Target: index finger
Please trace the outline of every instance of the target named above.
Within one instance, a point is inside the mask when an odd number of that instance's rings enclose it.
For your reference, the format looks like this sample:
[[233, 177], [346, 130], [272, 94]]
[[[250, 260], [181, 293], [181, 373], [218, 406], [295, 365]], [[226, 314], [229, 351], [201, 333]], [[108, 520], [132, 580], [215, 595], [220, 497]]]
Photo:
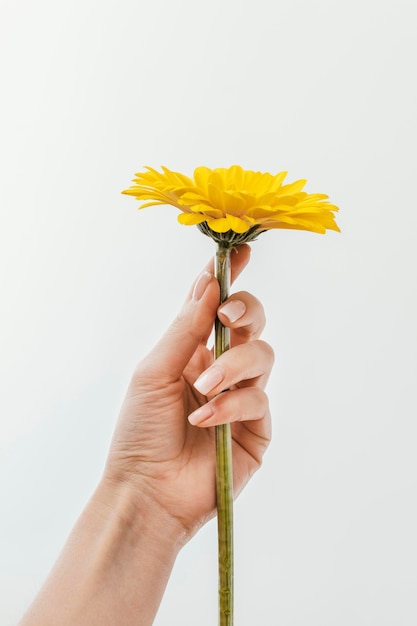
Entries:
[[261, 335], [266, 323], [264, 309], [261, 302], [253, 295], [244, 291], [234, 293], [230, 298], [229, 298], [219, 307], [217, 312], [220, 320], [223, 324], [231, 329], [232, 345], [237, 345], [254, 339], [258, 339]]

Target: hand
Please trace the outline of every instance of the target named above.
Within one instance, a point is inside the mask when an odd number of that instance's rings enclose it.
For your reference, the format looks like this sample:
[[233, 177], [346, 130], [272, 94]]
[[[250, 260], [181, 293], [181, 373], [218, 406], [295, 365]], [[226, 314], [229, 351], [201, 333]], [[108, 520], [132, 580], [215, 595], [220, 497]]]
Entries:
[[[215, 458], [214, 425], [227, 422], [232, 422], [234, 478], [235, 493], [239, 492], [259, 465], [270, 438], [270, 418], [267, 398], [263, 390], [271, 370], [273, 359], [272, 348], [258, 339], [265, 324], [261, 304], [247, 292], [235, 293], [219, 308], [219, 287], [210, 264], [197, 280], [181, 312], [159, 343], [138, 366], [129, 387], [112, 443], [104, 475], [91, 499], [82, 513], [46, 582], [21, 622], [20, 626], [52, 625], [107, 626], [115, 624], [148, 626], [152, 624], [178, 551], [197, 529], [215, 513]], [[232, 348], [214, 362], [212, 353], [206, 346], [216, 315], [231, 329]], [[245, 245], [232, 255], [232, 277], [237, 277], [249, 260], [249, 247]]]
[[[131, 381], [114, 436], [104, 479], [131, 484], [135, 493], [145, 494], [160, 505], [172, 520], [180, 523], [187, 539], [215, 513], [215, 458], [214, 425], [232, 422], [234, 487], [236, 496], [260, 464], [271, 437], [270, 416], [267, 397], [264, 390], [273, 362], [273, 351], [269, 345], [259, 340], [265, 321], [262, 307], [258, 300], [246, 292], [235, 293], [219, 308], [219, 287], [211, 263], [195, 282], [180, 313], [158, 344], [138, 366]], [[213, 363], [213, 353], [206, 346], [217, 314], [224, 325], [231, 327], [231, 348]], [[245, 244], [232, 253], [232, 280], [238, 276], [249, 260], [250, 248]]]

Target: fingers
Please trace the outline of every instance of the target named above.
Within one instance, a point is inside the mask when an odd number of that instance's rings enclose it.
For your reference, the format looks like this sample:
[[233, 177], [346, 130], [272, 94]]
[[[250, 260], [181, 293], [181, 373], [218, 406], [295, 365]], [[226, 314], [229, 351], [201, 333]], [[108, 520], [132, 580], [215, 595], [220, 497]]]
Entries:
[[233, 346], [238, 345], [246, 341], [259, 338], [265, 326], [265, 317], [264, 310], [259, 300], [252, 295], [246, 292], [237, 292], [230, 297], [225, 303], [220, 306], [217, 312], [220, 321], [226, 326], [231, 327], [231, 342]]
[[244, 386], [256, 386], [261, 388], [265, 387], [267, 381], [271, 371], [274, 360], [274, 354], [272, 349], [265, 341], [256, 340], [232, 348], [223, 354], [207, 369], [202, 373], [194, 383], [194, 387], [204, 396], [214, 396], [226, 390], [235, 385]]
[[269, 405], [267, 396], [264, 391], [258, 388], [246, 388], [232, 390], [219, 395], [189, 415], [189, 420], [190, 424], [206, 427], [214, 426], [230, 422], [262, 420], [269, 415]]
[[274, 360], [274, 354], [272, 348], [266, 343], [257, 339], [263, 330], [265, 323], [265, 317], [262, 305], [254, 296], [245, 292], [238, 292], [232, 296], [223, 304], [219, 307], [217, 313], [222, 323], [230, 327], [232, 332], [232, 348], [223, 354], [207, 369], [202, 373], [194, 383], [194, 387], [204, 396], [214, 396], [236, 385], [240, 387], [254, 386], [264, 388], [269, 377]]
[[265, 317], [262, 305], [254, 296], [245, 292], [237, 292], [218, 308], [217, 314], [222, 323], [231, 328], [232, 342], [233, 347], [224, 353], [195, 380], [194, 387], [203, 395], [212, 398], [188, 416], [188, 420], [193, 425], [204, 428], [212, 427], [222, 424], [231, 423], [233, 439], [237, 447], [234, 452], [245, 461], [242, 466], [237, 463], [236, 468], [241, 467], [242, 476], [237, 476], [236, 484], [242, 486], [261, 463], [263, 455], [271, 439], [271, 419], [267, 395], [263, 391], [271, 371], [274, 360], [273, 350], [268, 344], [258, 339], [265, 325]]
[[[141, 364], [141, 368], [146, 367], [147, 376], [156, 376], [159, 380], [169, 382], [178, 380], [200, 343], [205, 343], [211, 332], [219, 302], [219, 285], [213, 274], [213, 261], [211, 261], [195, 282], [181, 311], [162, 338], [148, 356]], [[250, 255], [250, 247], [246, 244], [231, 252], [232, 279], [236, 278], [248, 263]]]
[[[268, 399], [264, 391], [255, 387], [245, 388], [228, 391], [217, 396], [191, 414], [188, 419], [190, 423], [198, 427], [207, 428], [216, 426], [221, 424], [232, 423], [232, 438], [237, 445], [234, 454], [236, 462], [240, 454], [241, 459], [245, 458], [245, 476], [241, 476], [236, 485], [240, 482], [242, 486], [261, 463], [263, 455], [271, 440], [271, 418]], [[240, 465], [236, 463], [236, 468]]]
[[148, 377], [156, 377], [161, 381], [171, 382], [178, 380], [200, 343], [210, 334], [218, 305], [219, 299], [219, 286], [215, 277], [209, 271], [204, 271], [195, 282], [191, 296], [186, 302], [181, 311], [152, 351], [141, 364], [141, 369], [145, 368]]

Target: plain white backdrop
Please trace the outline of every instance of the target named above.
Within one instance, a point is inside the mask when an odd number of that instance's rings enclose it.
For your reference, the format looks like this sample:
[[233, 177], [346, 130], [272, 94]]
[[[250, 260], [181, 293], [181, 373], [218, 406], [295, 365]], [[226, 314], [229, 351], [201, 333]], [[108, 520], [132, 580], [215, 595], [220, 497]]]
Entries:
[[[251, 263], [235, 288], [249, 290], [263, 300], [268, 321], [265, 337], [275, 348], [277, 361], [269, 386], [275, 433], [263, 467], [235, 504], [236, 624], [283, 626], [414, 626], [417, 622], [416, 390], [417, 348], [415, 171], [416, 173], [415, 1], [248, 0], [140, 0], [0, 1], [1, 98], [0, 107], [0, 300], [0, 624], [14, 626], [38, 590], [101, 475], [118, 410], [135, 363], [146, 353], [175, 315], [193, 279], [213, 253], [213, 244], [194, 228], [177, 225], [174, 207], [150, 208], [138, 213], [134, 199], [119, 194], [144, 165], [165, 166], [190, 174], [197, 165], [217, 167], [240, 163], [244, 168], [289, 172], [288, 179], [308, 178], [307, 192], [326, 192], [339, 207], [340, 234], [319, 235], [287, 231], [267, 233], [254, 243]], [[154, 625], [209, 626], [217, 622], [216, 525], [213, 521], [181, 552]]]

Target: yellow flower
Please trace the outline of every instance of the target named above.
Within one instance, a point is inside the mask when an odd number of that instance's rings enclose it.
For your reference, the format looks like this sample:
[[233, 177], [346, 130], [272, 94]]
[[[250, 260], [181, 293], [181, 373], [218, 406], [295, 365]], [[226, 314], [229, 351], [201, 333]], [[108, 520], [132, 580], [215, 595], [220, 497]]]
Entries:
[[227, 238], [223, 234], [242, 235], [238, 239], [247, 241], [263, 231], [271, 229], [294, 229], [325, 233], [328, 229], [339, 231], [333, 214], [339, 208], [328, 202], [328, 196], [324, 194], [310, 194], [303, 191], [306, 181], [298, 180], [289, 184], [283, 184], [287, 172], [281, 172], [275, 175], [247, 170], [237, 165], [226, 168], [210, 169], [206, 167], [196, 167], [193, 179], [164, 167], [161, 172], [149, 167], [146, 172], [136, 174], [131, 187], [123, 192], [145, 202], [139, 208], [162, 204], [167, 204], [177, 207], [181, 212], [178, 217], [179, 223], [187, 225], [199, 225], [202, 231], [217, 240], [216, 233], [221, 240]]

